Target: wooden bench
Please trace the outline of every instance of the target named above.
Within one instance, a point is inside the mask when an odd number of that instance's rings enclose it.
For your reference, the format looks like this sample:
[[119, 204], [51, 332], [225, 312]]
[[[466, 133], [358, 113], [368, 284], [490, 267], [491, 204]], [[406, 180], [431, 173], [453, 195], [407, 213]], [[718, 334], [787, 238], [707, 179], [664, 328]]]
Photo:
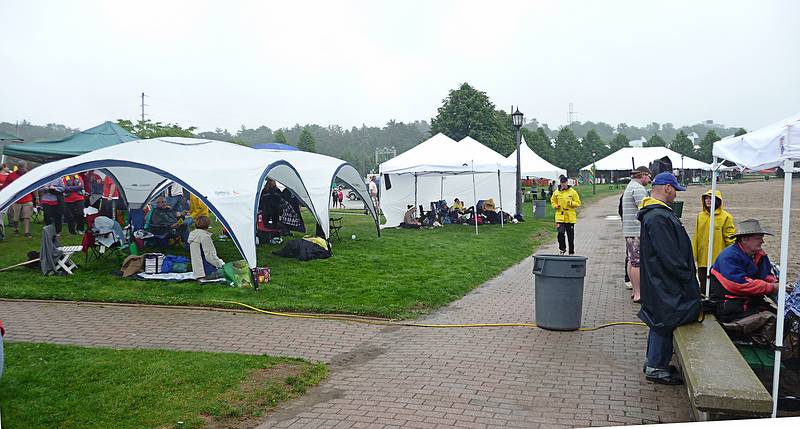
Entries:
[[679, 360], [684, 376], [692, 409], [696, 420], [700, 421], [769, 416], [772, 410], [772, 397], [755, 374], [714, 317], [706, 314], [705, 322], [681, 326], [674, 331], [675, 352]]

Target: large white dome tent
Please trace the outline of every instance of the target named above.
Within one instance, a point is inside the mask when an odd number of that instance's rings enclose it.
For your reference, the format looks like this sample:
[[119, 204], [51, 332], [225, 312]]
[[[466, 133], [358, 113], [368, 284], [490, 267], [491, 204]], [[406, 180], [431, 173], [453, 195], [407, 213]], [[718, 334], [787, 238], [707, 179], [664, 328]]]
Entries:
[[358, 193], [377, 222], [377, 216], [362, 178], [355, 168], [342, 160], [314, 153], [258, 150], [230, 143], [194, 138], [167, 138], [134, 141], [105, 148], [74, 157], [52, 162], [33, 169], [0, 191], [0, 212], [4, 210], [21, 197], [35, 190], [54, 178], [89, 170], [105, 170], [115, 178], [129, 204], [135, 208], [144, 204], [153, 191], [167, 180], [179, 184], [200, 198], [228, 230], [236, 246], [251, 267], [256, 267], [255, 222], [259, 196], [267, 178], [272, 178], [291, 189], [311, 211], [327, 237], [329, 233], [329, 210], [330, 186], [334, 179], [347, 183]]

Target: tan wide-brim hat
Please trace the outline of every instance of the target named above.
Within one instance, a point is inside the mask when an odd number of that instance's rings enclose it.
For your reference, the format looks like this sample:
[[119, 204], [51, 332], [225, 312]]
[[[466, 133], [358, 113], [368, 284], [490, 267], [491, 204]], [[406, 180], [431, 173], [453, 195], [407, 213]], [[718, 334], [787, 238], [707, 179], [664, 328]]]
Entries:
[[757, 219], [747, 219], [736, 224], [736, 232], [733, 236], [735, 237], [747, 235], [758, 234], [763, 234], [773, 236], [773, 234], [769, 232], [762, 227]]

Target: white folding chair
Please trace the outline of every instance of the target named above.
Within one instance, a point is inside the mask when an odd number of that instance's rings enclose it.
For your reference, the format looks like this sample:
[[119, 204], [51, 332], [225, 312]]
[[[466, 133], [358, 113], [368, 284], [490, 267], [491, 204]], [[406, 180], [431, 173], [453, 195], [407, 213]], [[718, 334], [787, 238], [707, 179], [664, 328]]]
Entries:
[[79, 246], [67, 246], [59, 247], [58, 249], [61, 253], [57, 260], [57, 265], [59, 270], [63, 271], [69, 275], [73, 274], [73, 270], [78, 266], [72, 261], [71, 256], [74, 254], [82, 251], [82, 246], [78, 245]]

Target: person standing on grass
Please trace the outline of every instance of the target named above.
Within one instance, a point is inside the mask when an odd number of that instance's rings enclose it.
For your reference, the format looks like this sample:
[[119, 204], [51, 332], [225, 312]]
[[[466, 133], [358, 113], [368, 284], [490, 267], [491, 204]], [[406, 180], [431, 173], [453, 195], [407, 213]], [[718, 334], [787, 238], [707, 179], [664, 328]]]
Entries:
[[[34, 207], [38, 202], [37, 194], [34, 192], [24, 196], [13, 204], [9, 213], [9, 222], [14, 228], [15, 233], [19, 234], [19, 228], [21, 222], [22, 224], [25, 237], [32, 237], [30, 230], [30, 220], [32, 216]], [[24, 160], [17, 164], [17, 169], [9, 174], [5, 179], [4, 186], [9, 185], [27, 172], [27, 164]]]
[[640, 238], [641, 307], [638, 316], [649, 328], [644, 372], [647, 380], [656, 383], [670, 385], [683, 385], [683, 380], [673, 365], [669, 365], [673, 352], [673, 330], [679, 326], [697, 320], [701, 313], [701, 305], [691, 241], [679, 219], [668, 205], [674, 201], [678, 191], [685, 191], [672, 173], [662, 172], [653, 179], [652, 197], [645, 197], [637, 216], [641, 223]]
[[64, 191], [64, 213], [68, 227], [69, 233], [73, 235], [78, 234], [83, 234], [84, 183], [82, 177], [77, 174], [65, 176], [63, 179]]
[[56, 232], [56, 237], [60, 236], [62, 229], [64, 209], [64, 184], [61, 178], [57, 178], [43, 185], [40, 195], [40, 199], [44, 212], [44, 224], [49, 225], [53, 224]]
[[577, 215], [576, 208], [581, 205], [579, 194], [568, 184], [568, 180], [563, 174], [560, 178], [560, 184], [558, 190], [555, 191], [551, 197], [551, 204], [555, 211], [555, 219], [558, 236], [559, 250], [562, 255], [566, 253], [567, 249], [567, 244], [565, 241], [565, 234], [569, 244], [569, 255], [574, 255], [575, 251], [574, 240], [574, 227], [577, 220]]
[[[693, 244], [693, 251], [697, 267], [697, 271], [701, 293], [704, 294], [707, 277], [709, 228], [710, 218], [711, 198], [712, 194], [710, 189], [701, 196], [701, 210], [697, 216]], [[714, 222], [715, 229], [711, 252], [712, 256], [711, 260], [712, 266], [723, 249], [733, 244], [736, 240], [736, 231], [733, 216], [722, 208], [723, 202], [721, 191], [716, 190], [716, 196]]]
[[640, 230], [641, 226], [637, 216], [642, 201], [648, 196], [648, 191], [645, 187], [651, 182], [651, 172], [647, 167], [641, 166], [631, 172], [631, 179], [624, 192], [622, 198], [622, 211], [623, 233], [626, 245], [627, 259], [628, 257], [627, 268], [628, 276], [630, 280], [632, 288], [632, 293], [631, 297], [635, 303], [640, 303]]

